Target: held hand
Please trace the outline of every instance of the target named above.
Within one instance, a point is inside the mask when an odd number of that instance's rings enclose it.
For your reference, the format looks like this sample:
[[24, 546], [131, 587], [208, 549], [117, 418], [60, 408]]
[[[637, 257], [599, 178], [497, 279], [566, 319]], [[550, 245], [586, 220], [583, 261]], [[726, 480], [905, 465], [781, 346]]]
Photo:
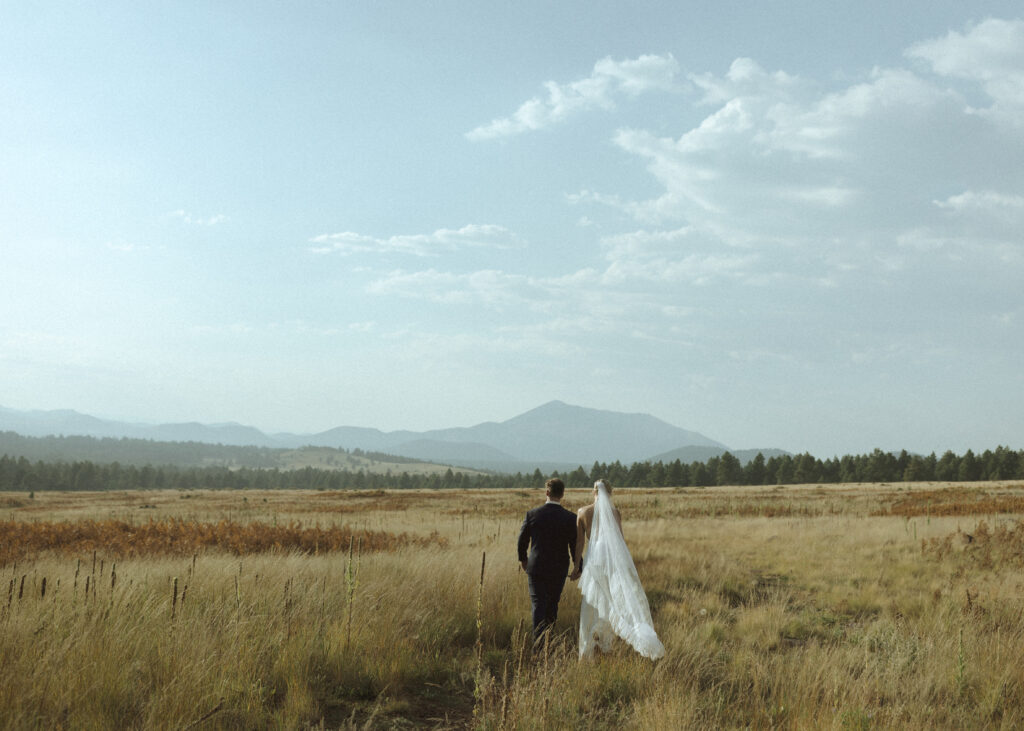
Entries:
[[520, 565], [522, 570], [525, 572], [527, 571], [528, 563], [528, 562], [524, 560], [525, 561], [520, 561]]
[[575, 567], [569, 576], [570, 581], [575, 581], [579, 579], [582, 573], [582, 569]]

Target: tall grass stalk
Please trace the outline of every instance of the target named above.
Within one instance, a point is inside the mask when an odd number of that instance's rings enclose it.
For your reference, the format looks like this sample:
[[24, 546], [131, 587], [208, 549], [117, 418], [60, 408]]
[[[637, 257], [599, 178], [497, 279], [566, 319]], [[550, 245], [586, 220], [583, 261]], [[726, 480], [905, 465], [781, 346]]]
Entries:
[[477, 639], [475, 644], [476, 666], [474, 684], [474, 716], [480, 718], [486, 711], [484, 704], [486, 694], [485, 681], [485, 670], [483, 664], [483, 595], [486, 560], [486, 550], [482, 554], [476, 604], [476, 635]]

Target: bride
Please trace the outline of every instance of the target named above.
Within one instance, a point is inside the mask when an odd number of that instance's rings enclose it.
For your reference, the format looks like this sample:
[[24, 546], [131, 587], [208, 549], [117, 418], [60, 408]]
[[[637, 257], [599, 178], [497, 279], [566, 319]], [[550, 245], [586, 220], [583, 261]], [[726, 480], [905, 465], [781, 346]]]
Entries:
[[577, 535], [576, 556], [582, 557], [585, 538], [590, 538], [581, 575], [577, 574], [582, 595], [580, 614], [579, 657], [593, 656], [596, 647], [605, 652], [610, 651], [614, 635], [621, 637], [643, 656], [654, 659], [664, 656], [665, 649], [654, 631], [648, 602], [621, 530], [621, 516], [611, 501], [611, 489], [603, 480], [594, 484], [594, 504], [579, 509], [577, 516]]

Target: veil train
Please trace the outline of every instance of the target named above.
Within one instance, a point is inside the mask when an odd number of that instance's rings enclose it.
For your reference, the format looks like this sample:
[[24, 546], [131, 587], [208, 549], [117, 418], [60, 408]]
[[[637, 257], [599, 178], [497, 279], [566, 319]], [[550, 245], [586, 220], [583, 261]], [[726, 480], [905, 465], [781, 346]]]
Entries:
[[654, 659], [664, 656], [665, 649], [654, 630], [648, 602], [631, 556], [616, 522], [608, 489], [603, 482], [598, 482], [590, 539], [579, 584], [582, 595], [580, 614], [579, 657], [592, 656], [595, 646], [606, 652], [610, 650], [614, 635], [621, 637], [643, 656]]

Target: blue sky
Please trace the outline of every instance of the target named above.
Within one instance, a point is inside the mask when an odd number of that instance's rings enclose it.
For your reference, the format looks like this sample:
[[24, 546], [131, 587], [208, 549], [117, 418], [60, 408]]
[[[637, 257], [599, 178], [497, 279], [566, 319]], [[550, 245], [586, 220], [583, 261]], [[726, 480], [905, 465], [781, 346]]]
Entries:
[[0, 405], [23, 409], [71, 408], [101, 416], [144, 421], [237, 421], [273, 431], [313, 432], [339, 425], [421, 430], [504, 420], [552, 399], [615, 411], [645, 412], [736, 447], [778, 447], [825, 456], [883, 448], [934, 451], [1024, 446], [1024, 297], [1024, 16], [1015, 2], [547, 3], [537, 2], [195, 3], [0, 3], [0, 302]]

